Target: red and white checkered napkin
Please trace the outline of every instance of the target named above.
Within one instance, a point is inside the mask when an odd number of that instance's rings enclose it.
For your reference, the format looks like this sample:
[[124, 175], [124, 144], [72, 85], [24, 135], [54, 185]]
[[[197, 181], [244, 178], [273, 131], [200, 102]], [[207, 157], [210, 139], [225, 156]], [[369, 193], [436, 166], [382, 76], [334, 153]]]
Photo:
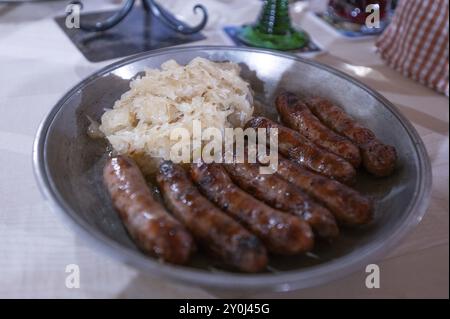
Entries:
[[390, 66], [407, 76], [449, 96], [449, 0], [400, 0], [391, 23], [377, 40], [376, 45], [383, 59], [387, 61]]

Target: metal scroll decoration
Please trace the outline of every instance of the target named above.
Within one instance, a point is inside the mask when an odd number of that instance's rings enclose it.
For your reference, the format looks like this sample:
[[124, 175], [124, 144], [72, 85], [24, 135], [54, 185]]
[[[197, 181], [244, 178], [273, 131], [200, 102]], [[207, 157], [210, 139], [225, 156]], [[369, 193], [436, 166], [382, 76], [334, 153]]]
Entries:
[[[198, 4], [193, 7], [193, 10], [196, 14], [200, 11], [202, 15], [202, 20], [195, 26], [188, 26], [174, 17], [156, 1], [152, 0], [142, 0], [142, 4], [145, 11], [161, 21], [166, 26], [176, 32], [187, 35], [196, 33], [202, 30], [206, 26], [208, 19], [208, 13], [206, 8], [202, 5]], [[109, 30], [121, 22], [131, 11], [137, 0], [126, 0], [125, 4], [114, 14], [108, 18], [102, 21], [99, 21], [93, 24], [84, 23], [80, 20], [80, 29], [89, 32], [99, 32]], [[83, 6], [82, 1], [72, 1], [71, 5], [79, 5], [82, 10]], [[71, 14], [72, 12], [67, 13]]]

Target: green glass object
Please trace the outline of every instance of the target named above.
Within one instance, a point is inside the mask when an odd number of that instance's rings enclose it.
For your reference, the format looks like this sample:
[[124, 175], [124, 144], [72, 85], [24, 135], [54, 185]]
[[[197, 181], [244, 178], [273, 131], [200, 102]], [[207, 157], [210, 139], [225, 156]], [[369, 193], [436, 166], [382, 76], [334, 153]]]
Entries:
[[292, 50], [301, 48], [308, 44], [309, 38], [306, 32], [297, 30], [294, 29], [291, 24], [289, 12], [289, 0], [265, 0], [263, 6], [259, 19], [254, 25], [244, 25], [239, 31], [237, 35], [240, 40], [251, 46], [281, 50]]

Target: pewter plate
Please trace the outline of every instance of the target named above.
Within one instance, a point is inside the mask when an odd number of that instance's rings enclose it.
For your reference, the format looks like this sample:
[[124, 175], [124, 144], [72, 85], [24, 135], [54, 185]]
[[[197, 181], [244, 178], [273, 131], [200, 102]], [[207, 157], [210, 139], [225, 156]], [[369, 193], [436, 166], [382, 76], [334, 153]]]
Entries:
[[[365, 265], [378, 259], [420, 221], [427, 208], [431, 187], [431, 173], [430, 164], [423, 143], [413, 127], [392, 104], [380, 95], [351, 77], [324, 65], [294, 56], [266, 50], [215, 46], [166, 49], [131, 57], [100, 70], [77, 85], [59, 101], [41, 125], [34, 144], [34, 171], [43, 194], [52, 208], [69, 222], [81, 237], [89, 240], [100, 250], [147, 273], [201, 286], [253, 290], [264, 288], [283, 290], [305, 288], [324, 283], [358, 270], [363, 272]], [[270, 267], [267, 272], [259, 274], [242, 274], [221, 269], [218, 262], [199, 253], [188, 266], [175, 266], [161, 263], [139, 251], [127, 235], [102, 184], [101, 174], [106, 155], [106, 143], [90, 139], [86, 134], [89, 123], [87, 116], [99, 120], [105, 108], [109, 108], [129, 87], [129, 81], [147, 67], [157, 68], [168, 59], [174, 59], [183, 65], [198, 55], [216, 61], [232, 61], [241, 64], [243, 77], [251, 83], [257, 102], [257, 112], [276, 119], [276, 112], [273, 106], [274, 95], [281, 89], [289, 90], [305, 96], [317, 95], [327, 98], [344, 107], [346, 111], [375, 132], [381, 140], [396, 147], [399, 155], [399, 166], [394, 175], [388, 178], [376, 179], [363, 173], [359, 173], [357, 188], [376, 199], [375, 220], [371, 225], [357, 229], [344, 229], [340, 238], [333, 243], [319, 243], [312, 254], [295, 257], [272, 256]]]

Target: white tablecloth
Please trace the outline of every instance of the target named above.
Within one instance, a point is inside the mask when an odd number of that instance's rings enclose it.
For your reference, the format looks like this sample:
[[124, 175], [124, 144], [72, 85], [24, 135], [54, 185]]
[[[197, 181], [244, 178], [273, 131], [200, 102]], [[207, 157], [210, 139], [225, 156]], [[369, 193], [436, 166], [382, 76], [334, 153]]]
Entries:
[[[110, 63], [90, 63], [81, 55], [55, 23], [53, 17], [64, 12], [66, 1], [7, 6], [0, 4], [0, 297], [14, 298], [81, 297], [97, 298], [110, 297], [182, 298], [205, 297], [264, 297], [287, 298], [332, 297], [448, 297], [449, 277], [448, 255], [449, 207], [448, 175], [449, 117], [448, 99], [402, 76], [384, 65], [373, 50], [373, 40], [351, 41], [339, 38], [309, 17], [297, 6], [292, 10], [293, 20], [309, 31], [327, 51], [314, 59], [352, 75], [380, 92], [395, 104], [414, 125], [425, 142], [432, 162], [434, 179], [431, 204], [425, 217], [418, 227], [379, 263], [381, 271], [381, 289], [366, 289], [364, 268], [350, 276], [322, 286], [305, 290], [282, 293], [263, 292], [251, 295], [240, 292], [218, 291], [185, 286], [145, 275], [90, 248], [87, 243], [75, 236], [45, 204], [34, 180], [31, 164], [32, 142], [39, 124], [59, 98], [70, 88], [89, 74]], [[232, 44], [222, 31], [220, 26], [254, 21], [261, 1], [217, 0], [203, 0], [210, 12], [210, 22], [205, 32], [207, 39], [196, 44]], [[164, 1], [170, 9], [189, 21], [196, 19], [190, 10], [194, 1]], [[67, 289], [65, 267], [69, 264], [79, 264], [81, 284], [79, 289]], [[86, 1], [86, 10], [100, 8], [105, 9], [115, 7], [118, 1]]]

